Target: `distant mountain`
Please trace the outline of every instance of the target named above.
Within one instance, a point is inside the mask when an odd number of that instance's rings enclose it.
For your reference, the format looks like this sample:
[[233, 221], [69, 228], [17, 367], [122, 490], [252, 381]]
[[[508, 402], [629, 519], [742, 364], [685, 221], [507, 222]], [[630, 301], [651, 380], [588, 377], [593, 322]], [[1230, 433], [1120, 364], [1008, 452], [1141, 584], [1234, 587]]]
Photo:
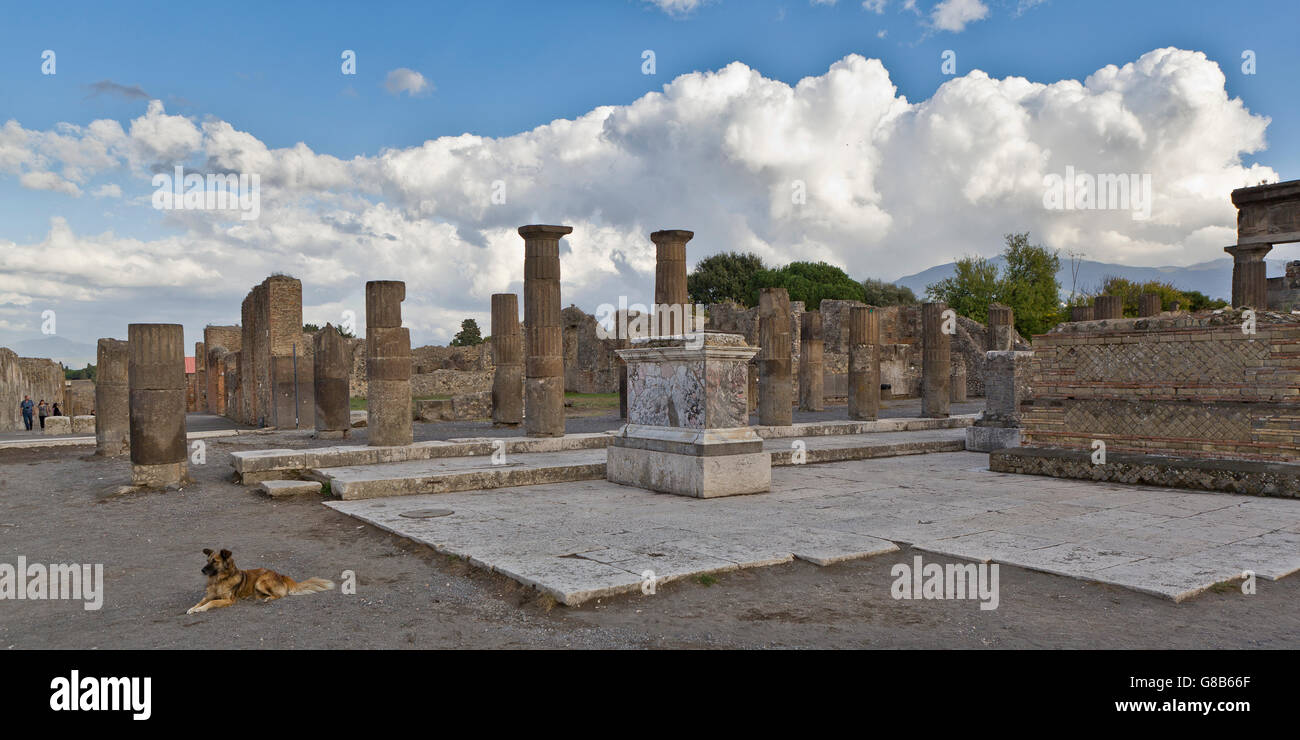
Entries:
[[[1116, 276], [1140, 283], [1152, 280], [1171, 283], [1180, 290], [1201, 292], [1212, 298], [1229, 300], [1231, 291], [1232, 258], [1227, 257], [1211, 261], [1182, 267], [1139, 267], [1085, 260], [1080, 263], [1075, 289], [1082, 292], [1097, 289], [1107, 277]], [[955, 274], [955, 263], [948, 263], [897, 279], [895, 283], [912, 289], [920, 299], [924, 297], [927, 286]], [[1062, 268], [1056, 275], [1064, 296], [1071, 290], [1071, 271], [1068, 258], [1062, 258]], [[1269, 276], [1276, 276], [1284, 273], [1284, 260], [1267, 260]], [[1000, 270], [1006, 261], [1000, 256], [991, 260]]]
[[19, 339], [3, 344], [21, 357], [48, 358], [62, 363], [66, 367], [73, 369], [83, 368], [88, 364], [94, 364], [97, 360], [97, 347], [91, 344], [74, 341], [57, 335], [47, 336]]

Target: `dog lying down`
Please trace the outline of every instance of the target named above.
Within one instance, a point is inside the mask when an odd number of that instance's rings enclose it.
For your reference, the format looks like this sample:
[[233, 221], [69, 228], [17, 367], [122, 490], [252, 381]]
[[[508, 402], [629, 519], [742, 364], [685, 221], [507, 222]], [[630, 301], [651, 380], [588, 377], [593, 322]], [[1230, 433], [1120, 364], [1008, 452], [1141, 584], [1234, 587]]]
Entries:
[[217, 553], [210, 549], [203, 549], [207, 562], [201, 571], [208, 579], [204, 598], [185, 613], [190, 614], [228, 606], [242, 599], [258, 598], [264, 601], [278, 599], [287, 595], [303, 595], [333, 589], [335, 585], [332, 581], [320, 578], [312, 578], [299, 582], [270, 570], [261, 568], [242, 570], [235, 565], [231, 551], [226, 548]]

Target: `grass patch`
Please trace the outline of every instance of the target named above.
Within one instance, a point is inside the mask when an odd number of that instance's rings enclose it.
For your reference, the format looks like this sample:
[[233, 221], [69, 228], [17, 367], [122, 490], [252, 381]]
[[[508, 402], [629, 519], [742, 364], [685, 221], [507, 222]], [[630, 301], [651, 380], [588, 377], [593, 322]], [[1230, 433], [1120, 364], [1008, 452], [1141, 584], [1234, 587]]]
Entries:
[[350, 397], [350, 410], [367, 410], [367, 397]]
[[716, 584], [718, 580], [715, 576], [708, 574], [701, 574], [693, 577], [693, 580], [701, 586], [709, 587]]
[[566, 392], [565, 399], [572, 408], [585, 409], [617, 409], [619, 405], [618, 393], [580, 393]]

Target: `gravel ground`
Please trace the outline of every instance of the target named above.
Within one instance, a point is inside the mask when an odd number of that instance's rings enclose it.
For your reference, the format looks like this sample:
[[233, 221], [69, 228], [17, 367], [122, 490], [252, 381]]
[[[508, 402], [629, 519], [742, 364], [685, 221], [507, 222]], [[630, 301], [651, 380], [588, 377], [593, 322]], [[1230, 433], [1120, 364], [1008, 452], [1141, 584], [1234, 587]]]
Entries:
[[[555, 606], [529, 589], [351, 519], [308, 498], [274, 501], [231, 483], [231, 450], [315, 443], [299, 433], [277, 432], [207, 440], [207, 463], [191, 467], [196, 483], [176, 492], [110, 494], [130, 478], [129, 462], [88, 457], [86, 448], [0, 450], [0, 562], [103, 563], [106, 598], [99, 612], [70, 601], [0, 601], [0, 648], [443, 648], [844, 647], [1300, 648], [1300, 576], [1259, 584], [1255, 596], [1228, 587], [1178, 604], [1126, 590], [1002, 565], [1000, 608], [981, 612], [976, 601], [896, 601], [890, 597], [891, 566], [912, 560], [910, 551], [822, 568], [802, 562], [724, 574], [712, 586], [692, 581], [663, 585], [655, 595], [626, 595], [573, 608]], [[241, 567], [269, 567], [298, 579], [319, 575], [338, 581], [345, 569], [356, 574], [356, 595], [335, 591], [265, 603], [248, 602], [190, 617], [183, 613], [203, 595], [203, 547], [230, 548]], [[421, 439], [483, 434], [490, 424], [418, 424]], [[607, 414], [570, 420], [569, 431], [595, 431], [618, 423]]]

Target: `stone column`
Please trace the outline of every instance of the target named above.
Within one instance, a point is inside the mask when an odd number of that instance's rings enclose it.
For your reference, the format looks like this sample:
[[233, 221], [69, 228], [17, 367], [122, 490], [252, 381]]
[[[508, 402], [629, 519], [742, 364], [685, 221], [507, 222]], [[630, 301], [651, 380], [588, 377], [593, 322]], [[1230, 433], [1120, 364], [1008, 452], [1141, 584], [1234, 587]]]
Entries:
[[492, 419], [494, 423], [514, 426], [524, 422], [524, 357], [523, 338], [520, 330], [517, 295], [510, 293], [491, 295], [491, 335], [493, 358], [495, 367], [492, 390]]
[[1139, 309], [1138, 313], [1139, 317], [1149, 317], [1156, 316], [1161, 313], [1162, 303], [1159, 295], [1152, 293], [1145, 293], [1140, 295], [1139, 300]]
[[1272, 249], [1272, 244], [1250, 244], [1232, 246], [1223, 248], [1234, 258], [1232, 281], [1232, 307], [1237, 308], [1253, 308], [1262, 310], [1267, 308], [1267, 285], [1265, 256]]
[[159, 488], [187, 481], [186, 388], [183, 327], [178, 324], [129, 324], [128, 329], [128, 366], [130, 447], [133, 485]]
[[1010, 307], [995, 303], [989, 306], [988, 313], [988, 329], [986, 351], [1009, 351], [1013, 349], [1014, 341], [1014, 312]]
[[950, 357], [951, 368], [950, 379], [950, 402], [955, 403], [965, 402], [967, 398], [967, 373], [965, 359], [963, 355], [954, 352]]
[[563, 436], [565, 431], [564, 401], [563, 330], [561, 314], [559, 239], [572, 232], [572, 227], [557, 225], [527, 225], [519, 227], [518, 232], [525, 242], [524, 289], [524, 320], [526, 336], [525, 429], [528, 436]]
[[657, 336], [674, 336], [684, 334], [689, 326], [686, 317], [690, 310], [687, 286], [686, 244], [694, 235], [692, 231], [682, 230], [662, 230], [651, 233], [651, 239], [656, 246], [655, 304], [654, 329]]
[[410, 385], [411, 361], [409, 330], [401, 327], [401, 304], [405, 297], [405, 283], [400, 281], [371, 281], [366, 283], [366, 310], [368, 441], [369, 446], [408, 445], [412, 443], [412, 405]]
[[1121, 296], [1102, 295], [1094, 297], [1094, 318], [1098, 320], [1111, 320], [1123, 318], [1123, 300]]
[[1088, 321], [1094, 320], [1094, 310], [1092, 306], [1075, 306], [1071, 308], [1071, 322]]
[[330, 323], [324, 329], [316, 333], [313, 340], [313, 361], [314, 423], [317, 439], [341, 439], [350, 434], [350, 374], [352, 366], [352, 357], [346, 340]]
[[96, 455], [115, 456], [128, 452], [130, 445], [130, 402], [128, 370], [128, 345], [126, 341], [108, 338], [98, 339], [95, 390], [95, 401]]
[[874, 306], [854, 306], [849, 309], [849, 328], [848, 415], [851, 420], [874, 420], [878, 418], [880, 403], [880, 356], [879, 315]]
[[943, 302], [932, 302], [922, 305], [923, 360], [922, 371], [922, 416], [929, 418], [946, 418], [950, 408], [951, 336], [943, 331], [943, 314], [949, 307]]
[[792, 424], [792, 365], [790, 327], [790, 305], [788, 293], [785, 288], [765, 288], [761, 290], [758, 315], [760, 348], [758, 357], [759, 375], [759, 424], [770, 426], [788, 426]]
[[820, 312], [812, 311], [801, 314], [799, 381], [799, 409], [809, 411], [824, 411], [824, 384], [823, 369], [824, 347], [822, 317]]

